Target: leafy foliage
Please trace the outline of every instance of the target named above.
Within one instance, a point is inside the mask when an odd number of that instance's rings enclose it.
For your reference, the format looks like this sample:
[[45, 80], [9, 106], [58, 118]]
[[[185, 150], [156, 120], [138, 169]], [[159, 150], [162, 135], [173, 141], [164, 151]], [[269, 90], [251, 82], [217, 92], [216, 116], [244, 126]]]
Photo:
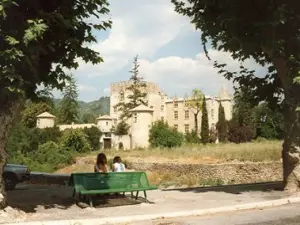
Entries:
[[81, 153], [90, 152], [91, 150], [91, 148], [86, 138], [86, 136], [81, 129], [68, 129], [64, 131], [64, 132], [60, 143], [61, 147], [64, 151], [68, 151]]
[[128, 101], [125, 101], [125, 99], [121, 101], [117, 104], [115, 106], [118, 110], [122, 112], [120, 116], [120, 120], [125, 120], [131, 117], [132, 115], [131, 110], [141, 105], [146, 105], [147, 107], [148, 103], [146, 99], [147, 94], [144, 89], [145, 87], [146, 89], [146, 84], [141, 76], [139, 76], [139, 66], [138, 57], [137, 55], [134, 59], [133, 63], [133, 67], [131, 71], [129, 72], [132, 74], [129, 81], [130, 81], [130, 85], [125, 89], [131, 92], [130, 93], [127, 97]]
[[204, 96], [203, 101], [202, 108], [202, 112], [201, 129], [201, 140], [203, 144], [207, 144], [209, 141], [209, 130], [208, 115], [206, 103], [206, 99]]
[[36, 127], [36, 122], [37, 118], [36, 117], [40, 114], [44, 112], [47, 112], [52, 113], [53, 109], [48, 103], [44, 102], [34, 102], [28, 101], [26, 104], [21, 116], [21, 120], [23, 125], [29, 128], [33, 128]]
[[117, 125], [114, 130], [114, 133], [117, 135], [127, 135], [129, 131], [130, 127], [125, 121], [121, 120]]
[[277, 107], [278, 108], [272, 109], [270, 108], [267, 103], [266, 104], [265, 102], [258, 105], [255, 110], [257, 129], [256, 135], [259, 137], [267, 139], [283, 139], [284, 125], [283, 121], [284, 121], [282, 109]]
[[237, 143], [249, 142], [250, 141], [253, 139], [253, 128], [248, 125], [240, 125], [236, 120], [232, 120], [228, 122], [228, 139], [230, 142]]
[[205, 97], [202, 91], [200, 90], [194, 89], [193, 91], [192, 89], [192, 94], [190, 98], [186, 100], [186, 106], [193, 112], [194, 116], [195, 132], [198, 133], [198, 115], [199, 113], [202, 109], [203, 100]]
[[187, 143], [200, 143], [200, 139], [198, 135], [195, 131], [195, 130], [190, 131], [192, 132], [187, 132], [185, 135], [185, 139]]
[[217, 126], [219, 141], [222, 142], [227, 142], [228, 138], [228, 134], [227, 121], [226, 121], [224, 108], [220, 101], [219, 106], [218, 121]]
[[163, 121], [159, 120], [161, 121], [158, 121], [154, 122], [149, 132], [149, 141], [152, 147], [166, 147], [170, 148], [180, 146], [183, 144], [184, 139], [184, 135], [179, 132], [174, 128], [169, 127], [169, 125]]
[[84, 127], [83, 132], [85, 133], [87, 141], [88, 141], [90, 146], [93, 151], [99, 150], [100, 146], [100, 138], [102, 134], [102, 133], [99, 129], [99, 128], [92, 126], [94, 127], [88, 128]]
[[70, 124], [73, 122], [78, 122], [79, 118], [79, 114], [78, 95], [77, 85], [74, 77], [72, 75], [69, 80], [69, 82], [64, 89], [64, 94], [59, 106], [58, 111], [58, 123], [63, 124]]

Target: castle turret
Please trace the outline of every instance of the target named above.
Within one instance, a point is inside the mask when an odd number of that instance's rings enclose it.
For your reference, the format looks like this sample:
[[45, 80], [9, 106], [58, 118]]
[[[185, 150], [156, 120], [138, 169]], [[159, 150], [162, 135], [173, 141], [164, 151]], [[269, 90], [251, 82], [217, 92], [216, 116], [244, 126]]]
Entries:
[[223, 107], [224, 107], [225, 115], [226, 120], [231, 120], [232, 116], [232, 99], [229, 95], [227, 91], [224, 87], [222, 87], [219, 93], [219, 99]]
[[54, 127], [55, 123], [55, 116], [47, 112], [45, 112], [41, 114], [36, 117], [37, 119], [36, 127], [41, 129], [49, 127]]
[[137, 147], [145, 148], [149, 147], [149, 130], [151, 126], [153, 119], [153, 112], [154, 110], [146, 106], [142, 105], [139, 106], [131, 110], [132, 114], [133, 113], [131, 125], [131, 134], [132, 148], [139, 148]]

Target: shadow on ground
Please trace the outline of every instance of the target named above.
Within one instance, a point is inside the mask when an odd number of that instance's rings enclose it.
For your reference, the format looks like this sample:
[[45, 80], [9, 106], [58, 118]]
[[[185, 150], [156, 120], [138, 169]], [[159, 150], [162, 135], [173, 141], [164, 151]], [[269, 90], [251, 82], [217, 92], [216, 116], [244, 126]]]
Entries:
[[[19, 209], [27, 213], [31, 213], [50, 209], [59, 209], [66, 210], [73, 207], [85, 208], [90, 206], [85, 203], [76, 203], [72, 196], [73, 188], [71, 187], [55, 185], [35, 184], [21, 184], [14, 190], [7, 192], [7, 197], [8, 205], [14, 208]], [[108, 196], [95, 196], [93, 199], [94, 207], [96, 208], [111, 207], [129, 205], [139, 204], [146, 201], [143, 198], [133, 199], [129, 196], [125, 196], [121, 195], [117, 196], [112, 194]]]
[[222, 185], [210, 187], [203, 187], [187, 188], [181, 189], [183, 188], [168, 189], [164, 189], [161, 191], [172, 191], [191, 192], [201, 193], [208, 192], [221, 192], [233, 194], [242, 194], [242, 192], [257, 191], [265, 192], [276, 191], [283, 191], [284, 189], [284, 185], [283, 181], [277, 181], [273, 182], [254, 183], [244, 184], [226, 185]]

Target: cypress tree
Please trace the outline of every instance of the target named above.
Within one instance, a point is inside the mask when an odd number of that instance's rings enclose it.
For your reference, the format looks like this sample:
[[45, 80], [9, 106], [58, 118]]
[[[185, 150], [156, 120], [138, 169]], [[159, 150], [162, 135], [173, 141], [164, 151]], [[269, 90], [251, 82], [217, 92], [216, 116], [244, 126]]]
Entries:
[[220, 142], [226, 142], [228, 138], [227, 126], [227, 122], [226, 121], [224, 108], [220, 101], [219, 105], [218, 120], [217, 128], [218, 132], [218, 137]]
[[208, 115], [206, 103], [206, 100], [204, 96], [202, 107], [202, 112], [201, 127], [201, 131], [200, 136], [201, 134], [201, 140], [203, 144], [207, 144], [209, 141], [209, 130]]

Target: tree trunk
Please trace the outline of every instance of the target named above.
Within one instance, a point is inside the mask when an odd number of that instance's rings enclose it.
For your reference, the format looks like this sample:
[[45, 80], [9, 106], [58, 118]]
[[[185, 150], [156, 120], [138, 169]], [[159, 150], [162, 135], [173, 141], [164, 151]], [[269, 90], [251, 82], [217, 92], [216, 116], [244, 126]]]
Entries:
[[291, 192], [300, 191], [300, 112], [296, 110], [299, 105], [300, 107], [300, 86], [293, 83], [285, 92], [285, 111], [284, 115], [285, 127], [285, 132], [283, 148], [282, 154], [283, 162], [283, 173], [285, 188], [286, 190]]
[[300, 107], [300, 85], [293, 82], [294, 77], [298, 76], [298, 73], [296, 73], [290, 69], [289, 69], [285, 60], [281, 58], [274, 58], [273, 61], [283, 86], [285, 98], [284, 101], [285, 106], [284, 110], [284, 140], [282, 153], [283, 165], [283, 175], [285, 190], [289, 192], [293, 192], [300, 191], [300, 113], [297, 109], [297, 107]]
[[19, 116], [21, 108], [23, 104], [23, 100], [20, 96], [16, 96], [12, 95], [12, 96], [8, 98], [3, 98], [1, 95], [0, 106], [1, 104], [0, 113], [0, 164], [0, 209], [4, 209], [7, 205], [6, 200], [6, 194], [4, 188], [4, 183], [2, 177], [3, 167], [6, 162], [7, 154], [5, 148], [11, 130], [13, 126], [13, 124], [17, 117]]
[[198, 113], [195, 113], [194, 115], [195, 129], [196, 134], [198, 134]]

